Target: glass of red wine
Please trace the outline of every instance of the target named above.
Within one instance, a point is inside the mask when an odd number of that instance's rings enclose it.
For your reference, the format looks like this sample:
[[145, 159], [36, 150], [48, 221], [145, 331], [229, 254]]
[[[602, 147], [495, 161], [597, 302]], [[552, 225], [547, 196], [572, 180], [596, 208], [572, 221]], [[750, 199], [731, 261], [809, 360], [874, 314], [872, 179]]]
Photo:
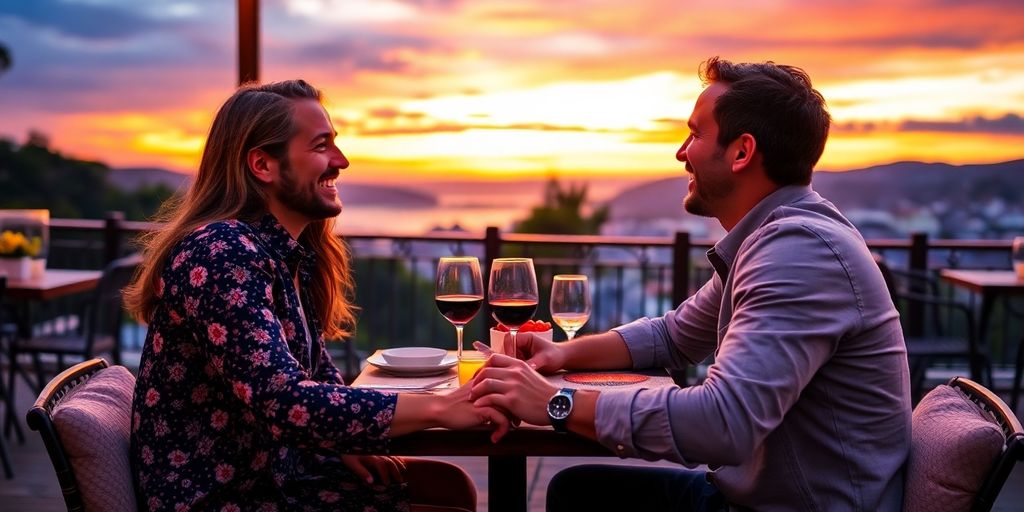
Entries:
[[[529, 258], [499, 258], [494, 260], [491, 266], [488, 293], [488, 302], [494, 319], [508, 327], [514, 347], [519, 328], [534, 316], [538, 303], [538, 288], [533, 261]], [[512, 350], [504, 352], [514, 356], [516, 351]]]
[[478, 259], [474, 257], [441, 257], [438, 264], [435, 292], [435, 302], [441, 314], [455, 326], [457, 334], [457, 351], [461, 360], [463, 350], [463, 329], [466, 324], [475, 317], [483, 302], [483, 294], [482, 277]]

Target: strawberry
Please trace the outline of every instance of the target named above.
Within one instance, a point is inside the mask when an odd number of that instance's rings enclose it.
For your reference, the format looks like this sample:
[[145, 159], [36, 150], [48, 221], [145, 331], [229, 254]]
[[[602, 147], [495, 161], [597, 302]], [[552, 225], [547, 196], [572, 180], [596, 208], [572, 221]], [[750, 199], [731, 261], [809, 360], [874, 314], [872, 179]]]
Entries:
[[[545, 321], [529, 320], [520, 327], [519, 332], [542, 332], [550, 330], [552, 328], [550, 323]], [[499, 323], [495, 329], [502, 332], [509, 332], [509, 328], [501, 323]]]

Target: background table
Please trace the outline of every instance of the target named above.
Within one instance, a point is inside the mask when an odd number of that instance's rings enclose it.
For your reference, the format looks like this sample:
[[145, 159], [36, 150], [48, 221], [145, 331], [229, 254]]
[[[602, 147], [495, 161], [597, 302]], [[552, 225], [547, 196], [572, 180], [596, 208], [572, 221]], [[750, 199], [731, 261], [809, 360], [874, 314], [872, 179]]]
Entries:
[[[1013, 270], [975, 270], [941, 269], [940, 274], [941, 278], [953, 285], [961, 287], [979, 295], [981, 300], [978, 321], [978, 338], [981, 343], [988, 343], [989, 320], [995, 303], [1002, 296], [1015, 296], [1024, 295], [1024, 279], [1019, 278]], [[1016, 362], [1014, 390], [1010, 405], [1016, 409], [1017, 401], [1016, 381], [1021, 370], [1021, 363]], [[1018, 360], [1022, 349], [1018, 347]]]
[[81, 270], [46, 269], [42, 276], [25, 280], [8, 280], [7, 284], [6, 297], [11, 299], [44, 301], [67, 295], [91, 290], [97, 286], [101, 276], [101, 271]]
[[[613, 451], [594, 441], [572, 433], [565, 434], [557, 433], [550, 427], [524, 424], [510, 432], [496, 444], [490, 441], [490, 430], [468, 430], [428, 429], [395, 438], [391, 444], [391, 454], [419, 456], [486, 456], [488, 460], [488, 485], [489, 511], [527, 511], [527, 478], [526, 457], [531, 456], [562, 456], [569, 457], [590, 456], [607, 457], [616, 455]], [[439, 375], [419, 377], [403, 377], [391, 375], [369, 364], [351, 384], [355, 387], [366, 384], [423, 384], [438, 380], [446, 375], [455, 376], [455, 367]], [[548, 380], [558, 387], [602, 390], [657, 387], [675, 384], [665, 371], [643, 372], [648, 379], [640, 383], [615, 386], [598, 386], [566, 382], [563, 374], [548, 376]]]

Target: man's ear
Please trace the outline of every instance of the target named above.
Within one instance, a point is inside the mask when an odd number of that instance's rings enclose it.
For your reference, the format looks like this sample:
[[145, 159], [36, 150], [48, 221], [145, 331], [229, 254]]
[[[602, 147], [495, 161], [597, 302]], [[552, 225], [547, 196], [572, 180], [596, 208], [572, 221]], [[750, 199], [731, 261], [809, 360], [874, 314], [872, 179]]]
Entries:
[[734, 173], [739, 172], [746, 168], [752, 163], [756, 149], [756, 140], [750, 133], [742, 133], [731, 145], [733, 157], [732, 169]]
[[263, 183], [272, 183], [276, 174], [277, 166], [277, 162], [265, 151], [258, 148], [254, 148], [249, 151], [247, 155], [247, 167], [249, 172], [259, 181]]

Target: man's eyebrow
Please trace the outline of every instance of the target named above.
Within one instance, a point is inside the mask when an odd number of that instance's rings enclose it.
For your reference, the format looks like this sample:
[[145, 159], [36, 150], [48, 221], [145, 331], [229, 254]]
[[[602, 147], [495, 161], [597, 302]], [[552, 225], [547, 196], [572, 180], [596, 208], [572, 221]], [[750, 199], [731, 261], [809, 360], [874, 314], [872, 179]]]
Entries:
[[686, 125], [688, 129], [692, 132], [692, 131], [696, 131], [696, 125], [693, 121], [688, 119]]
[[322, 132], [315, 135], [311, 140], [312, 143], [316, 143], [322, 140], [331, 140], [336, 137], [337, 134], [332, 132]]

